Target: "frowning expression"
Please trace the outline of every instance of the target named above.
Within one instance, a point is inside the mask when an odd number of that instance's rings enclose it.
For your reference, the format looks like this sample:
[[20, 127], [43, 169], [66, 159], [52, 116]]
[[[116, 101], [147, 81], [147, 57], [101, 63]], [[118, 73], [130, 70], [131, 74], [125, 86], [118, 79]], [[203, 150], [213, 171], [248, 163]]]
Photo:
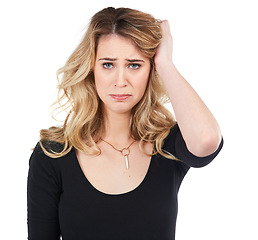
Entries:
[[132, 108], [139, 102], [144, 94], [148, 81], [150, 70], [150, 61], [140, 51], [133, 41], [127, 38], [114, 34], [101, 36], [98, 43], [96, 55], [96, 60], [94, 66], [95, 85], [99, 96], [102, 101], [104, 108], [107, 112], [130, 113]]

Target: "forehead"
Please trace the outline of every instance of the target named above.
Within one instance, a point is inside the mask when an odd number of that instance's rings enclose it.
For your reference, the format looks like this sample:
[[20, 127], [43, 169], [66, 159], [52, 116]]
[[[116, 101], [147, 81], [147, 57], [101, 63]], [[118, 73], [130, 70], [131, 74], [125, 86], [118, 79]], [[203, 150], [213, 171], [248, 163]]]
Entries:
[[147, 59], [141, 52], [134, 42], [130, 39], [116, 34], [111, 34], [109, 35], [105, 35], [101, 36], [98, 42], [97, 51], [97, 58], [100, 57], [125, 58], [138, 57], [145, 59]]

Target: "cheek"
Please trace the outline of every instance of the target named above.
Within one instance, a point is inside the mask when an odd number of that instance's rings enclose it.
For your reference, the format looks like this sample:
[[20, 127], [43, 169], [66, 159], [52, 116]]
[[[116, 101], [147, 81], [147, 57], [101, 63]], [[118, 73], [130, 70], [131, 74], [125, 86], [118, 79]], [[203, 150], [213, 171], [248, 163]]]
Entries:
[[95, 85], [98, 92], [101, 92], [101, 89], [105, 88], [106, 78], [105, 73], [104, 75], [102, 71], [98, 71], [97, 67], [95, 70], [94, 68], [94, 73]]
[[99, 75], [96, 75], [94, 76], [95, 80], [95, 87], [97, 94], [102, 101], [103, 101], [103, 88], [105, 88], [101, 82], [101, 79]]
[[140, 90], [144, 93], [147, 86], [148, 81], [149, 77], [149, 71], [146, 71], [144, 72], [140, 75], [139, 76], [136, 82], [136, 88]]

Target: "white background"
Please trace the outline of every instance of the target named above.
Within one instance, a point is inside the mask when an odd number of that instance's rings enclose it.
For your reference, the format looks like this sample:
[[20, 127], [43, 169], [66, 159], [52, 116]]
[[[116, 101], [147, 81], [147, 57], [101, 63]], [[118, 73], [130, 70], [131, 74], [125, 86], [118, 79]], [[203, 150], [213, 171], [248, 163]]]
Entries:
[[173, 61], [180, 72], [200, 95], [220, 123], [225, 142], [223, 150], [211, 164], [201, 169], [191, 169], [184, 180], [179, 193], [179, 210], [177, 226], [177, 240], [196, 239], [201, 240], [258, 239], [258, 198], [257, 153], [258, 119], [257, 115], [258, 45], [257, 25], [258, 21], [257, 6], [255, 0], [222, 0], [210, 1], [206, 0], [142, 1], [129, 0], [110, 1], [62, 0], [28, 1], [10, 0], [0, 4], [0, 39], [1, 119], [1, 154], [0, 183], [1, 195], [0, 199], [1, 239], [27, 239], [27, 221], [26, 190], [29, 156], [39, 137], [39, 130], [59, 124], [50, 118], [49, 108], [56, 96], [56, 70], [61, 67], [79, 42], [92, 15], [103, 8], [109, 6], [135, 8], [152, 14], [156, 18], [169, 20], [174, 41]]

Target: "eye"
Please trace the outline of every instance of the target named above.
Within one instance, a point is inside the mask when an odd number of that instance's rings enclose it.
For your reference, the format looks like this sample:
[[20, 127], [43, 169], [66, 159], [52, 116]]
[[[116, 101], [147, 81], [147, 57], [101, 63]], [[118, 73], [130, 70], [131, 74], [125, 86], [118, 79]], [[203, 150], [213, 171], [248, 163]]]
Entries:
[[140, 68], [141, 65], [139, 64], [133, 63], [129, 65], [129, 68], [133, 69], [137, 69]]
[[103, 63], [103, 67], [106, 69], [111, 69], [113, 66], [113, 64], [111, 63]]

